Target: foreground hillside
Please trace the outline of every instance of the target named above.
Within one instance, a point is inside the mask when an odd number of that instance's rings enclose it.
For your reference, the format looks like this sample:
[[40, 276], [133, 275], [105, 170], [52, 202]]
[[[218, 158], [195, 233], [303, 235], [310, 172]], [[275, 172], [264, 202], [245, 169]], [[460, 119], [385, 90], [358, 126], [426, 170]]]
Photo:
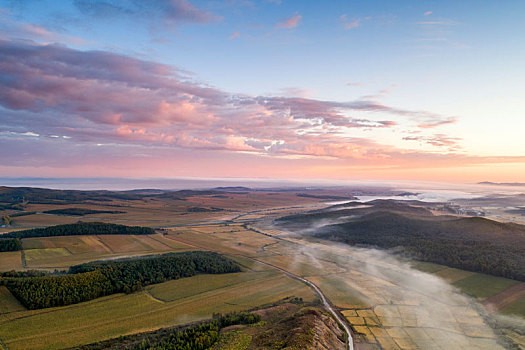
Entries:
[[[289, 216], [277, 221], [283, 227], [302, 232], [309, 229], [312, 236], [359, 246], [371, 246], [388, 249], [397, 248], [401, 252], [419, 260], [431, 262], [457, 268], [525, 281], [525, 226], [508, 223], [502, 223], [479, 217], [466, 217], [434, 216], [425, 208], [399, 203], [386, 201], [376, 201], [365, 207], [352, 203], [350, 207], [340, 206], [301, 215]], [[312, 233], [312, 227], [318, 227]]]
[[[321, 308], [300, 303], [286, 303], [255, 311], [250, 314], [232, 314], [233, 318], [243, 315], [243, 319], [221, 325], [223, 317], [195, 325], [182, 326], [122, 337], [79, 347], [74, 349], [82, 350], [121, 349], [170, 348], [212, 349], [217, 350], [240, 349], [250, 350], [255, 349], [328, 349], [332, 350], [345, 349], [345, 344], [343, 334], [336, 322]], [[210, 322], [216, 326], [209, 332], [209, 326]], [[212, 332], [221, 331], [216, 335]]]

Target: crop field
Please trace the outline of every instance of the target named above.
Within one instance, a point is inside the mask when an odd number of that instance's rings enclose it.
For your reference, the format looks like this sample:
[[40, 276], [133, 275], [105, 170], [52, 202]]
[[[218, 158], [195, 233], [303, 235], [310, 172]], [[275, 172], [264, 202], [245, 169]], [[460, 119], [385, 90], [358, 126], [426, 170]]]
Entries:
[[464, 279], [475, 274], [474, 272], [466, 271], [453, 268], [445, 268], [434, 273], [437, 276], [442, 278], [448, 282], [453, 283]]
[[511, 287], [519, 282], [513, 280], [477, 273], [453, 283], [453, 285], [457, 287], [465, 293], [476, 298], [483, 299], [502, 292], [506, 289]]
[[431, 273], [435, 273], [440, 272], [438, 271], [448, 268], [445, 266], [428, 262], [424, 262], [418, 261], [419, 262], [414, 262], [410, 265], [414, 268], [421, 271]]
[[502, 313], [509, 315], [513, 315], [518, 316], [523, 318], [525, 314], [525, 298], [523, 295], [522, 297], [515, 301], [514, 301], [506, 306], [502, 309], [501, 310]]
[[525, 283], [522, 282], [514, 285], [497, 294], [491, 296], [483, 301], [483, 304], [488, 307], [489, 311], [495, 312], [500, 310], [504, 313], [518, 315], [525, 317], [525, 302]]
[[5, 286], [0, 286], [0, 320], [2, 320], [4, 314], [20, 311], [26, 310], [19, 302], [9, 291]]
[[201, 233], [202, 227], [192, 229], [187, 228], [169, 229], [166, 238], [181, 242], [185, 242], [209, 249], [225, 253], [240, 254], [251, 256], [257, 256], [264, 245], [275, 243], [277, 240], [273, 238], [258, 234], [252, 231], [247, 230], [230, 232], [205, 233]]
[[14, 251], [12, 252], [0, 252], [0, 270], [3, 271], [15, 270], [19, 270], [23, 268], [21, 256], [21, 251]]
[[[525, 299], [521, 285], [515, 281], [424, 262], [410, 263], [396, 260], [376, 250], [359, 249], [317, 240], [305, 240], [289, 236], [280, 230], [262, 223], [238, 224], [217, 224], [217, 220], [238, 217], [243, 220], [294, 212], [315, 207], [321, 201], [298, 197], [291, 193], [229, 193], [222, 195], [191, 196], [185, 200], [165, 199], [137, 201], [114, 201], [101, 205], [83, 205], [82, 208], [126, 211], [122, 214], [97, 214], [75, 217], [39, 214], [16, 218], [17, 225], [40, 226], [53, 222], [100, 221], [132, 225], [159, 226], [194, 225], [167, 228], [166, 233], [147, 236], [114, 235], [31, 238], [22, 240], [27, 268], [64, 269], [72, 265], [102, 259], [190, 250], [207, 249], [227, 254], [242, 266], [242, 272], [223, 275], [200, 275], [149, 286], [137, 293], [112, 295], [76, 305], [33, 311], [25, 310], [5, 288], [0, 288], [0, 338], [10, 349], [53, 348], [67, 347], [172, 325], [182, 324], [210, 317], [212, 313], [245, 310], [294, 296], [308, 301], [317, 298], [309, 287], [254, 259], [270, 264], [306, 278], [316, 284], [349, 321], [359, 343], [374, 349], [454, 348], [499, 349], [494, 331], [487, 326], [471, 299], [460, 295], [451, 285], [479, 300], [491, 301], [504, 314], [525, 315]], [[0, 253], [0, 270], [23, 269], [20, 252]], [[186, 209], [199, 206], [225, 209], [211, 212], [191, 212]], [[33, 205], [33, 209], [40, 211], [66, 207], [49, 205]], [[255, 232], [250, 227], [267, 234]]]
[[[224, 313], [249, 309], [260, 305], [272, 303], [290, 296], [301, 297], [306, 300], [314, 300], [313, 292], [303, 284], [280, 273], [266, 269], [259, 272], [245, 272], [232, 275], [201, 275], [150, 286], [145, 291], [126, 295], [119, 294], [101, 298], [79, 304], [50, 309], [13, 312], [6, 314], [0, 322], [0, 337], [10, 349], [27, 349], [47, 347], [65, 347], [88, 343], [130, 333], [154, 329], [167, 326], [186, 323], [211, 317], [214, 312]], [[8, 299], [2, 295], [2, 300]]]
[[334, 275], [309, 277], [308, 279], [317, 285], [326, 295], [332, 302], [336, 306], [341, 309], [363, 308], [372, 307], [367, 301], [368, 298], [352, 286], [351, 280], [345, 278], [344, 275], [339, 275]]
[[48, 264], [51, 264], [55, 261], [59, 261], [64, 259], [72, 255], [67, 249], [63, 248], [45, 248], [41, 249], [32, 249], [24, 250], [25, 257], [27, 266], [31, 267]]
[[[121, 256], [128, 256], [163, 253], [172, 251], [177, 252], [196, 249], [185, 244], [166, 238], [160, 234], [152, 235], [108, 235], [86, 236], [68, 236], [33, 238], [27, 238], [22, 240], [27, 268], [48, 269], [64, 269], [73, 265], [95, 260], [111, 258]], [[14, 269], [22, 269], [21, 262], [17, 265], [12, 263]], [[20, 261], [20, 252], [9, 252], [16, 253]], [[0, 253], [0, 259], [4, 253]]]

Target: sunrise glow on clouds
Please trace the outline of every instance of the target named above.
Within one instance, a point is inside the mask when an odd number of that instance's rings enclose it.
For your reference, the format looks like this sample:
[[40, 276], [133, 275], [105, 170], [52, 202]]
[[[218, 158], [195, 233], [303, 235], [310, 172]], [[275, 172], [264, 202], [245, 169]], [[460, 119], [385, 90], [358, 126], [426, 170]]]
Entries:
[[[131, 1], [77, 1], [51, 6], [44, 13], [32, 2], [7, 2], [0, 12], [0, 148], [2, 152], [1, 173], [6, 176], [257, 177], [351, 179], [410, 179], [458, 181], [525, 181], [525, 143], [518, 130], [525, 130], [523, 102], [516, 102], [523, 91], [522, 78], [507, 75], [507, 70], [518, 69], [523, 48], [515, 48], [515, 55], [507, 59], [510, 65], [499, 72], [509, 81], [491, 80], [494, 85], [479, 85], [480, 66], [458, 77], [456, 68], [463, 66], [477, 37], [457, 35], [468, 43], [457, 42], [450, 33], [475, 24], [445, 17], [455, 10], [451, 4], [438, 18], [439, 11], [421, 4], [414, 10], [387, 8], [379, 1], [376, 7], [353, 8], [331, 5], [324, 14], [299, 2], [233, 2], [215, 3], [157, 0], [148, 4]], [[412, 27], [422, 27], [416, 38], [405, 33], [409, 54], [394, 51], [381, 65], [364, 61], [357, 74], [350, 75], [345, 64], [356, 50], [369, 51], [371, 62], [376, 60], [377, 43], [363, 44], [362, 39], [376, 39], [378, 28], [387, 31], [389, 26], [402, 33]], [[311, 52], [323, 35], [339, 48], [347, 34], [356, 42], [345, 57]], [[289, 45], [295, 47], [297, 69], [286, 63], [288, 56], [274, 62], [271, 70], [254, 70], [252, 75], [243, 72], [254, 63], [263, 67]], [[403, 67], [402, 59], [415, 61], [414, 66], [390, 73], [388, 65]], [[418, 76], [421, 60], [429, 66], [428, 76]], [[494, 103], [480, 110], [479, 102], [493, 99]], [[510, 94], [497, 86], [515, 87]], [[469, 76], [473, 82], [468, 90], [464, 85]], [[106, 38], [96, 31], [105, 31], [112, 28]], [[319, 42], [319, 49], [326, 50], [326, 43]], [[378, 81], [378, 69], [386, 76]], [[440, 81], [430, 84], [439, 72]], [[506, 98], [504, 107], [496, 103]], [[208, 69], [215, 71], [204, 77]]]

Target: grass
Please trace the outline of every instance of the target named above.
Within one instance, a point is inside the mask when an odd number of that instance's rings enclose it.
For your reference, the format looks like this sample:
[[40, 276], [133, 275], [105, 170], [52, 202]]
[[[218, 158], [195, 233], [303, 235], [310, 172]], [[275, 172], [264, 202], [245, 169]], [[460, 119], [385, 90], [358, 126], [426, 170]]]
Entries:
[[198, 275], [191, 278], [170, 281], [160, 284], [154, 285], [147, 287], [147, 291], [154, 297], [163, 301], [172, 301], [198, 294], [232, 286], [249, 281], [253, 281], [270, 276], [275, 276], [275, 272], [269, 271], [264, 273], [250, 272], [233, 273], [226, 275]]
[[412, 267], [420, 271], [430, 273], [435, 273], [446, 268], [446, 266], [432, 263], [428, 262], [419, 262], [412, 263]]
[[477, 273], [453, 283], [453, 285], [459, 288], [463, 292], [478, 299], [484, 299], [501, 292], [515, 284], [520, 283], [516, 281], [484, 274]]
[[435, 275], [444, 279], [449, 283], [452, 283], [457, 282], [461, 280], [470, 276], [474, 275], [475, 273], [470, 271], [462, 270], [454, 268], [446, 268], [434, 273]]
[[27, 238], [22, 240], [23, 248], [26, 249], [60, 248], [65, 248], [73, 254], [80, 254], [94, 251], [103, 252], [111, 252], [108, 248], [101, 243], [97, 236], [56, 236], [58, 237]]
[[[167, 326], [187, 323], [208, 318], [215, 312], [224, 313], [249, 309], [258, 306], [275, 302], [289, 296], [301, 297], [306, 300], [314, 300], [313, 292], [306, 286], [300, 282], [287, 277], [277, 272], [263, 272], [253, 273], [216, 275], [210, 276], [212, 281], [204, 282], [206, 276], [201, 275], [155, 285], [145, 291], [128, 295], [119, 294], [101, 298], [84, 303], [57, 308], [9, 313], [0, 324], [0, 337], [10, 349], [60, 348], [89, 343], [121, 335], [154, 329]], [[169, 301], [165, 302], [154, 297], [162, 297]], [[232, 278], [240, 283], [232, 284]]]
[[31, 267], [40, 265], [46, 263], [50, 261], [58, 261], [65, 257], [71, 256], [72, 255], [67, 249], [63, 248], [45, 248], [41, 249], [32, 249], [24, 250], [26, 262], [27, 266], [31, 266]]
[[500, 311], [504, 314], [508, 315], [512, 315], [519, 316], [523, 318], [525, 318], [525, 298], [521, 298], [517, 300], [508, 305]]
[[0, 271], [20, 270], [23, 269], [21, 257], [21, 251], [14, 251], [12, 252], [0, 252]]
[[221, 339], [217, 345], [212, 348], [215, 350], [243, 350], [248, 349], [252, 341], [252, 336], [243, 332], [234, 330], [222, 335], [221, 334]]
[[9, 291], [5, 286], [0, 286], [0, 315], [6, 314], [8, 313], [26, 310], [19, 302]]

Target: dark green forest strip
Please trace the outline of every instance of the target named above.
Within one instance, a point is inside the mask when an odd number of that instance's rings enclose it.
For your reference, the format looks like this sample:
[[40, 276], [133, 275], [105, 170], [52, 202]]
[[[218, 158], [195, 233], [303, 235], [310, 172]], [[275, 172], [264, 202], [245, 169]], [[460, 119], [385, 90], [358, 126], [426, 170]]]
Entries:
[[42, 237], [61, 236], [84, 235], [111, 235], [115, 234], [128, 235], [146, 235], [155, 233], [154, 229], [146, 227], [130, 226], [97, 222], [79, 222], [77, 223], [52, 226], [44, 228], [38, 228], [12, 232], [2, 235], [2, 237], [11, 238], [20, 238]]
[[0, 285], [5, 285], [22, 304], [29, 309], [38, 309], [72, 304], [91, 300], [106, 295], [124, 292], [129, 293], [140, 290], [148, 285], [191, 276], [201, 273], [215, 274], [236, 272], [240, 272], [240, 267], [235, 262], [216, 253], [211, 252], [195, 251], [125, 259], [120, 260], [95, 262], [78, 265], [71, 267], [68, 274], [53, 275], [32, 277], [15, 277], [0, 277]]
[[156, 331], [131, 335], [82, 346], [74, 348], [78, 350], [127, 349], [134, 349], [138, 350], [147, 349], [165, 349], [184, 350], [188, 349], [197, 350], [201, 350], [208, 349], [218, 341], [220, 336], [219, 331], [224, 328], [229, 326], [242, 324], [245, 325], [257, 323], [262, 319], [259, 315], [248, 313], [234, 313], [225, 315], [217, 315], [211, 320], [192, 325], [170, 328], [160, 329]]
[[93, 214], [117, 214], [126, 213], [123, 211], [99, 210], [79, 208], [67, 208], [63, 209], [57, 209], [45, 211], [42, 213], [49, 214], [58, 215], [77, 216], [81, 216]]
[[17, 238], [0, 238], [0, 252], [13, 251], [17, 251], [22, 249], [22, 245], [20, 240]]

